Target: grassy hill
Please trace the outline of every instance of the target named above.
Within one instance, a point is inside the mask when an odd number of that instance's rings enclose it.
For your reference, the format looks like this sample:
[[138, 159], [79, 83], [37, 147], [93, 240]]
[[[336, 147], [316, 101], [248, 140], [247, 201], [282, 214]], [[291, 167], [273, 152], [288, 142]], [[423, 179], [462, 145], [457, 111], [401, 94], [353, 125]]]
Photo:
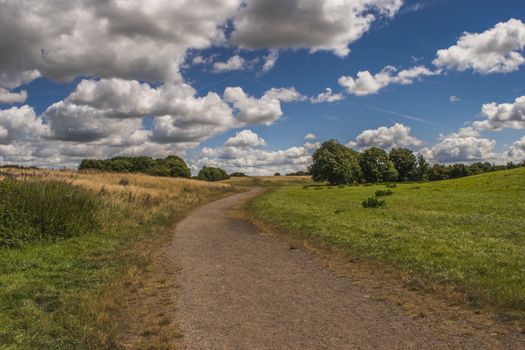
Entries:
[[250, 208], [253, 215], [286, 231], [308, 240], [337, 247], [351, 255], [363, 257], [404, 270], [433, 282], [451, 284], [467, 294], [472, 303], [496, 306], [501, 308], [525, 312], [525, 167], [453, 180], [428, 183], [398, 184], [393, 195], [386, 197], [387, 209], [366, 209], [361, 206], [361, 202], [379, 190], [387, 189], [383, 185], [365, 186], [327, 187], [290, 186], [277, 188], [269, 194], [254, 201]]

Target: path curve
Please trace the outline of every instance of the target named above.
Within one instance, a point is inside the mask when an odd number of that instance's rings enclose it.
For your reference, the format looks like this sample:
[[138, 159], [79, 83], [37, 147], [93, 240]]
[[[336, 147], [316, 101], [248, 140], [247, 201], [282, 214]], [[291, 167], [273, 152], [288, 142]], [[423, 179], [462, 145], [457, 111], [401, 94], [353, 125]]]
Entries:
[[189, 349], [449, 349], [511, 348], [515, 346], [504, 346], [488, 334], [453, 335], [444, 333], [436, 323], [426, 319], [415, 319], [404, 314], [399, 310], [382, 302], [373, 300], [347, 278], [339, 276], [326, 270], [319, 258], [299, 249], [289, 250], [289, 244], [270, 236], [261, 234], [256, 227], [231, 215], [232, 210], [261, 193], [263, 189], [252, 189], [252, 191], [235, 195], [206, 205], [196, 210], [178, 224], [174, 240], [168, 251], [168, 257], [179, 270], [177, 278], [179, 294], [177, 298], [177, 321], [184, 335], [181, 347]]

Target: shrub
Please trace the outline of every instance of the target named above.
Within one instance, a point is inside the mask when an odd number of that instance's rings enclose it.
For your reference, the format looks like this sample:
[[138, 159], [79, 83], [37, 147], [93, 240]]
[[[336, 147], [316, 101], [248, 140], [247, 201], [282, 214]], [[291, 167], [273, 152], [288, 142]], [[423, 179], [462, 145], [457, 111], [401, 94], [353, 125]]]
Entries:
[[0, 184], [0, 247], [18, 247], [26, 243], [45, 240], [54, 240], [68, 238], [82, 234], [96, 231], [100, 227], [99, 211], [103, 202], [96, 194], [62, 182], [41, 182], [2, 180]]
[[280, 176], [282, 175], [278, 172], [273, 175], [275, 176]]
[[205, 168], [201, 169], [198, 175], [198, 179], [200, 180], [209, 181], [219, 181], [224, 180], [229, 178], [229, 175], [224, 170], [220, 168], [210, 167], [203, 167]]
[[245, 173], [241, 172], [235, 172], [231, 174], [230, 173], [230, 177], [246, 177], [247, 175]]
[[128, 178], [121, 178], [119, 181], [119, 185], [126, 186], [128, 186], [130, 181], [129, 180]]
[[375, 196], [378, 197], [385, 196], [389, 196], [393, 194], [394, 192], [390, 190], [378, 190], [375, 192]]
[[389, 183], [385, 185], [387, 186], [385, 187], [390, 188], [395, 188], [398, 186], [394, 183]]
[[362, 202], [363, 209], [364, 208], [385, 208], [386, 206], [386, 201], [382, 200], [381, 200], [376, 197], [371, 196], [366, 200]]

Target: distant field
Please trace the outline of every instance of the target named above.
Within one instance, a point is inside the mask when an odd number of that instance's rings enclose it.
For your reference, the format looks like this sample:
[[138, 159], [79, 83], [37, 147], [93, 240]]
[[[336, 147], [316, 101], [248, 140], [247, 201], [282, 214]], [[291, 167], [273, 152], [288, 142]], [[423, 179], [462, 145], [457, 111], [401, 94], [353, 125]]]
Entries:
[[220, 182], [236, 186], [257, 186], [270, 187], [274, 186], [295, 185], [304, 185], [313, 184], [313, 179], [309, 176], [254, 176], [256, 177], [248, 176], [244, 177], [234, 177]]
[[184, 179], [162, 178], [134, 174], [84, 173], [57, 171], [0, 169], [0, 213], [2, 217], [0, 224], [0, 349], [88, 349], [115, 348], [113, 341], [116, 331], [115, 311], [127, 283], [140, 283], [140, 270], [147, 266], [142, 248], [144, 242], [160, 240], [173, 224], [195, 206], [236, 191], [231, 186]]
[[466, 292], [473, 304], [485, 304], [525, 312], [525, 168], [521, 168], [459, 179], [430, 183], [398, 184], [392, 196], [385, 197], [388, 207], [384, 209], [363, 209], [360, 202], [386, 186], [309, 187], [297, 186], [279, 187], [269, 194], [255, 200], [251, 205], [253, 215], [299, 236], [338, 247], [355, 256], [360, 256], [401, 268], [430, 281], [450, 283]]

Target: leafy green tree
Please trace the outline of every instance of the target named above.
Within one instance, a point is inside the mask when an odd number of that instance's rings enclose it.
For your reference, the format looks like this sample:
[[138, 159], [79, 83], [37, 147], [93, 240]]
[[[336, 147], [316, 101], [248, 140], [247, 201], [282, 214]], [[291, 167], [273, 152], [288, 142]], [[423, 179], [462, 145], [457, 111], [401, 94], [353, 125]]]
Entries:
[[449, 177], [452, 178], [456, 178], [465, 177], [470, 175], [470, 173], [469, 168], [464, 164], [461, 163], [457, 164], [453, 164], [453, 165], [449, 167]]
[[169, 169], [170, 176], [175, 177], [180, 177], [189, 178], [191, 177], [191, 173], [189, 168], [183, 159], [177, 156], [172, 155], [165, 158], [166, 164]]
[[416, 176], [417, 159], [413, 152], [409, 149], [405, 148], [392, 148], [389, 153], [389, 157], [398, 173], [398, 181], [403, 181], [414, 180]]
[[370, 183], [393, 181], [396, 181], [398, 177], [398, 173], [393, 163], [389, 158], [385, 151], [377, 147], [373, 147], [362, 152], [360, 158], [360, 164], [364, 180]]
[[229, 175], [223, 169], [214, 167], [203, 167], [205, 168], [201, 169], [197, 177], [198, 179], [206, 181], [217, 181], [224, 180], [229, 178]]
[[415, 175], [414, 179], [418, 181], [424, 181], [428, 180], [428, 176], [430, 169], [430, 165], [422, 155], [417, 156], [417, 166], [415, 171]]
[[361, 177], [361, 170], [359, 164], [359, 160], [358, 153], [342, 145], [337, 140], [330, 140], [323, 143], [320, 148], [315, 151], [313, 155], [313, 163], [309, 168], [309, 172], [312, 176], [315, 182], [327, 181], [333, 185], [359, 182]]

